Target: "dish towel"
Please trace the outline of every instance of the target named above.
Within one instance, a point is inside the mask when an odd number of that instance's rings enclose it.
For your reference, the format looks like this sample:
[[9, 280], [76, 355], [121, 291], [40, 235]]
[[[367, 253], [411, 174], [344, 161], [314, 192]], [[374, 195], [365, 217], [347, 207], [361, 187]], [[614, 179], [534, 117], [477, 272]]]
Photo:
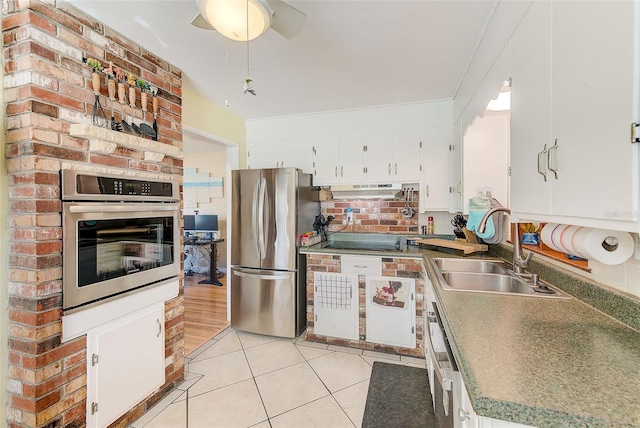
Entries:
[[477, 230], [482, 219], [491, 207], [491, 198], [479, 194], [469, 199], [469, 214], [466, 226], [468, 230], [475, 232], [478, 237], [484, 240], [493, 238], [495, 234], [495, 228], [493, 218], [493, 214], [487, 221], [485, 231], [481, 233]]

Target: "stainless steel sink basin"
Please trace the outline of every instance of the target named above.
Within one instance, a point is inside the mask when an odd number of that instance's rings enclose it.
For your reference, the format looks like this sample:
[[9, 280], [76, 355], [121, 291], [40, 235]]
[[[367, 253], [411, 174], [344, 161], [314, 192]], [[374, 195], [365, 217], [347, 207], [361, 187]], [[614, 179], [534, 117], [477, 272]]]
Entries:
[[504, 293], [531, 294], [535, 293], [532, 287], [520, 279], [513, 276], [502, 274], [491, 274], [460, 272], [443, 272], [442, 275], [447, 286], [454, 289], [470, 291], [478, 291]]
[[507, 267], [505, 263], [497, 260], [463, 259], [446, 258], [438, 258], [433, 260], [441, 272], [451, 271], [462, 272], [488, 273], [505, 274]]
[[541, 282], [536, 286], [513, 274], [508, 268], [507, 264], [498, 260], [463, 259], [447, 258], [437, 258], [432, 260], [435, 269], [441, 280], [442, 288], [446, 291], [461, 291], [485, 293], [493, 293], [550, 298], [570, 299], [569, 296]]

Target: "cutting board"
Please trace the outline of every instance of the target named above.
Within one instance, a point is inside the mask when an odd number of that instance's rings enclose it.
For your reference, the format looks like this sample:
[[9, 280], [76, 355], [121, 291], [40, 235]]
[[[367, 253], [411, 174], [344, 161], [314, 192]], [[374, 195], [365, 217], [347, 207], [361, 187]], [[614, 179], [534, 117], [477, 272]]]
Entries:
[[445, 239], [437, 238], [431, 238], [429, 239], [420, 239], [416, 240], [416, 243], [435, 246], [448, 248], [460, 251], [465, 255], [470, 254], [477, 252], [483, 252], [488, 250], [488, 245], [483, 244], [455, 241]]

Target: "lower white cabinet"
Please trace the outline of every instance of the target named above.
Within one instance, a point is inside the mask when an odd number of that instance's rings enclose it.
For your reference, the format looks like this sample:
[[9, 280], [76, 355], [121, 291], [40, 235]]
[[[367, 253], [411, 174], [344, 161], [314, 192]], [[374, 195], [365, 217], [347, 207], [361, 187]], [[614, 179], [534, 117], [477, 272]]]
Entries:
[[355, 340], [359, 340], [359, 313], [358, 278], [357, 274], [349, 274], [318, 272], [314, 272], [314, 334], [319, 335]]
[[165, 383], [164, 317], [164, 303], [158, 303], [134, 313], [98, 327], [87, 333], [87, 426], [102, 427], [107, 426]]
[[415, 280], [410, 278], [388, 277], [382, 276], [376, 277], [368, 276], [366, 280], [366, 341], [374, 343], [411, 348], [416, 347], [416, 340], [415, 291]]

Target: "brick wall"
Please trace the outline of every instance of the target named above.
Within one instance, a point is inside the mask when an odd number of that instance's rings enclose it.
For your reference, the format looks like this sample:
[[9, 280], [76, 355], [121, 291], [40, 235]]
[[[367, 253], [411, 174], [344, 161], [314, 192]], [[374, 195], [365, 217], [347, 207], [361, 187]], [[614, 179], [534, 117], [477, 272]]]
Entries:
[[[346, 208], [351, 207], [353, 211], [353, 224], [346, 227], [345, 232], [366, 233], [419, 234], [417, 213], [408, 219], [402, 212], [405, 207], [405, 202], [401, 200], [377, 199], [357, 199], [353, 200], [333, 200], [321, 202], [321, 211], [324, 216], [332, 215], [336, 218], [328, 231], [334, 231], [342, 229], [346, 224]], [[414, 200], [410, 205], [417, 212], [419, 204], [417, 191]]]
[[[63, 168], [78, 168], [118, 173], [124, 171], [160, 177], [182, 176], [182, 156], [165, 156], [160, 160], [148, 160], [141, 149], [119, 147], [111, 153], [92, 150], [89, 141], [68, 135], [72, 123], [90, 123], [94, 100], [90, 70], [83, 62], [83, 57], [94, 57], [106, 66], [110, 62], [159, 88], [159, 142], [182, 149], [181, 112], [181, 72], [172, 65], [67, 4], [58, 5], [52, 0], [18, 0], [3, 2], [3, 43], [2, 58], [5, 76], [3, 81], [7, 177], [9, 201], [9, 283], [0, 285], [8, 288], [8, 390], [7, 425], [13, 427], [85, 426], [86, 401], [86, 336], [61, 343], [62, 238], [59, 170]], [[183, 378], [183, 300], [181, 296], [165, 304], [166, 346], [166, 384], [146, 402], [142, 403], [113, 425], [123, 426], [140, 415]], [[124, 115], [148, 122], [153, 121], [152, 112], [143, 116], [138, 88], [137, 109], [124, 105]], [[107, 88], [102, 79], [101, 103], [110, 117], [110, 105], [106, 98]], [[120, 107], [116, 104], [115, 118], [120, 121]]]
[[[382, 257], [382, 276], [409, 278], [415, 279], [415, 293], [416, 303], [415, 307], [416, 323], [416, 348], [412, 349], [371, 343], [364, 340], [352, 340], [316, 335], [314, 331], [314, 272], [341, 272], [341, 256], [328, 254], [307, 254], [307, 340], [362, 349], [391, 353], [416, 357], [424, 357], [424, 318], [425, 272], [420, 259]], [[366, 279], [365, 275], [358, 275], [359, 301], [359, 337], [366, 337]]]

